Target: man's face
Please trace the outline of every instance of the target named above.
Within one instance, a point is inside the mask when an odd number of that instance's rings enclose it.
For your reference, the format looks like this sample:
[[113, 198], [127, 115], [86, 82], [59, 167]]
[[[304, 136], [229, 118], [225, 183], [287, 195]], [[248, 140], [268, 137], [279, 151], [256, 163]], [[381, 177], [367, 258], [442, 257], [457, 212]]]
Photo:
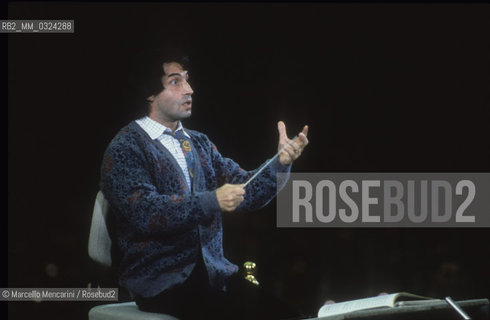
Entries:
[[151, 105], [150, 114], [150, 118], [160, 122], [169, 127], [174, 127], [169, 124], [185, 119], [191, 116], [192, 98], [193, 91], [188, 82], [188, 74], [179, 63], [173, 62], [163, 64], [164, 74], [162, 81], [164, 89], [157, 95], [148, 98]]

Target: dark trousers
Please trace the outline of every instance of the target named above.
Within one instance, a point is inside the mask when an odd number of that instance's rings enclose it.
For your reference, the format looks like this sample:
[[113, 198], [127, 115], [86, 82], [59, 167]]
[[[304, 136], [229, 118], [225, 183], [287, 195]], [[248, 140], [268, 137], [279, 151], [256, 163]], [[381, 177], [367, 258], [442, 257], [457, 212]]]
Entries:
[[204, 264], [200, 261], [187, 281], [180, 285], [164, 291], [158, 295], [150, 298], [136, 297], [135, 300], [140, 310], [144, 311], [169, 314], [182, 320], [205, 319], [245, 319], [249, 320], [256, 319], [293, 319], [300, 316], [286, 304], [264, 292], [261, 287], [253, 284], [245, 279], [239, 274], [233, 275], [226, 283], [227, 290], [224, 292], [210, 287]]

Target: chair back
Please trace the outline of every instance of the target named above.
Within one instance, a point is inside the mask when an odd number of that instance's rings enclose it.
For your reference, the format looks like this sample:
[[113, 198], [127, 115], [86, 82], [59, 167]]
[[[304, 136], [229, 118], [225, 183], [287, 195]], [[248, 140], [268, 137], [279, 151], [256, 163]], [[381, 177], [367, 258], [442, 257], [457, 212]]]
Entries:
[[[91, 259], [107, 267], [111, 267], [113, 262], [112, 259], [112, 243], [109, 231], [109, 204], [100, 190], [97, 194], [92, 215], [92, 219], [89, 236], [88, 247], [88, 252]], [[134, 300], [130, 302], [100, 305], [91, 308], [89, 312], [89, 320], [180, 320], [170, 315], [140, 311]], [[118, 260], [116, 254], [116, 266]]]
[[109, 267], [112, 265], [111, 250], [112, 243], [108, 228], [107, 219], [108, 221], [109, 204], [100, 190], [97, 194], [92, 215], [92, 218], [89, 236], [88, 247], [88, 254], [93, 260], [105, 266]]

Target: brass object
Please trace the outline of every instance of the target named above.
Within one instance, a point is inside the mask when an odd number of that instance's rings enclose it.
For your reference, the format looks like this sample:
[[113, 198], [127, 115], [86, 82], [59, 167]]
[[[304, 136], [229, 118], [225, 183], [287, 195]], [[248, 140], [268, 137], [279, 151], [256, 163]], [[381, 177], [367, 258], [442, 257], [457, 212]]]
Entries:
[[243, 265], [245, 272], [245, 279], [258, 286], [260, 284], [259, 283], [255, 277], [256, 268], [256, 264], [254, 262], [250, 261], [246, 261]]

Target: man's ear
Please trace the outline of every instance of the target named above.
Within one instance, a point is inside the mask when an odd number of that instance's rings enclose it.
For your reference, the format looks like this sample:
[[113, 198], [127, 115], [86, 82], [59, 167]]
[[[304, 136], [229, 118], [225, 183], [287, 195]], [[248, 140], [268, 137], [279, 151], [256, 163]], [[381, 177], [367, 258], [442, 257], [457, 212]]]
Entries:
[[146, 100], [151, 103], [152, 102], [155, 100], [155, 95], [152, 95], [148, 97], [147, 96]]

